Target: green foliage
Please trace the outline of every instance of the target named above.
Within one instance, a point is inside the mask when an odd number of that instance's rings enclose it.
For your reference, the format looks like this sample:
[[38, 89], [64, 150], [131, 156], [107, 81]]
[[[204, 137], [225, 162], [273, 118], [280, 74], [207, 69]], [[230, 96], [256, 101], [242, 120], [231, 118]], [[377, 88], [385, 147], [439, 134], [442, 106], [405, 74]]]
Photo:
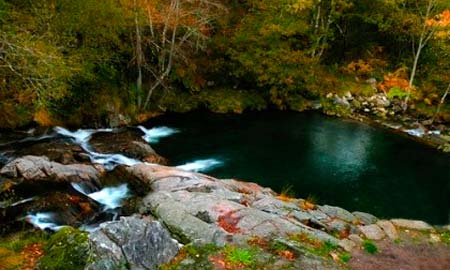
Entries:
[[247, 249], [238, 247], [230, 246], [226, 246], [224, 250], [225, 260], [233, 265], [242, 265], [248, 267], [254, 265], [256, 262], [256, 251], [252, 249]]
[[339, 257], [342, 262], [347, 263], [351, 260], [351, 254], [347, 252], [344, 252], [340, 254]]
[[400, 88], [398, 87], [394, 87], [390, 89], [387, 95], [389, 99], [395, 99], [393, 98], [403, 99], [407, 97], [408, 95], [408, 93]]
[[376, 245], [370, 240], [364, 240], [362, 244], [363, 248], [367, 253], [372, 254], [378, 253], [378, 249]]
[[25, 232], [16, 234], [9, 237], [5, 239], [1, 239], [0, 243], [0, 247], [3, 248], [14, 251], [15, 252], [21, 252], [23, 248], [32, 244], [43, 243], [47, 241], [49, 237], [47, 233], [40, 231], [34, 231], [32, 232]]
[[441, 234], [441, 238], [442, 242], [448, 245], [450, 245], [450, 232], [445, 232]]
[[88, 233], [82, 232], [70, 227], [65, 227], [60, 230], [51, 237], [44, 247], [44, 257], [42, 257], [39, 263], [39, 269], [46, 270], [57, 270], [61, 269], [72, 270], [76, 270], [83, 269], [87, 261], [89, 248], [88, 239]]

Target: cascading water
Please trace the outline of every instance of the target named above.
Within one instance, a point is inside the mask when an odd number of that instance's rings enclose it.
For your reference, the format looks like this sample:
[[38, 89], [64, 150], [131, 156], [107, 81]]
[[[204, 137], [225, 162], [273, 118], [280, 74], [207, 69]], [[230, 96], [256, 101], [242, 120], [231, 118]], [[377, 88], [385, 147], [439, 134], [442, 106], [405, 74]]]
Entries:
[[121, 154], [109, 154], [99, 153], [94, 151], [89, 143], [90, 138], [94, 133], [101, 132], [112, 132], [112, 129], [99, 129], [95, 130], [89, 129], [80, 129], [74, 132], [68, 130], [61, 127], [56, 127], [55, 132], [61, 135], [72, 138], [76, 144], [80, 145], [88, 154], [90, 158], [92, 163], [100, 164], [104, 166], [108, 170], [112, 170], [118, 165], [125, 165], [130, 166], [138, 164], [143, 162], [136, 159], [130, 158], [125, 156]]
[[44, 212], [45, 213], [40, 213], [28, 214], [25, 219], [36, 227], [42, 230], [49, 230], [56, 231], [64, 227], [53, 222], [55, 218], [56, 213]]
[[[37, 141], [54, 137], [59, 136], [69, 137], [87, 153], [92, 163], [101, 164], [107, 170], [112, 170], [118, 165], [124, 165], [131, 166], [142, 162], [136, 159], [130, 158], [124, 155], [115, 153], [110, 154], [100, 153], [95, 151], [89, 142], [93, 134], [100, 132], [113, 132], [113, 129], [80, 129], [76, 131], [70, 131], [61, 127], [54, 127], [56, 133], [28, 139], [24, 139], [21, 141]], [[118, 214], [118, 210], [122, 205], [123, 201], [131, 195], [127, 183], [112, 187], [105, 187], [97, 191], [93, 191], [81, 183], [70, 183], [75, 190], [97, 202], [103, 206], [102, 212], [112, 214], [114, 220]], [[58, 230], [64, 226], [56, 222], [58, 213], [49, 212], [39, 212], [37, 213], [30, 213], [26, 216], [26, 220], [34, 226], [43, 230]], [[223, 165], [223, 161], [213, 158], [207, 159], [195, 160], [176, 167], [188, 171], [203, 172], [208, 171]], [[141, 137], [149, 143], [158, 143], [160, 139], [180, 132], [179, 130], [167, 127], [156, 127], [148, 129], [142, 126], [137, 127], [145, 134]], [[79, 228], [85, 230], [92, 230], [96, 228], [97, 224], [85, 224]]]
[[155, 127], [150, 129], [146, 129], [146, 128], [142, 126], [138, 126], [139, 129], [143, 132], [144, 132], [144, 136], [142, 136], [143, 139], [149, 143], [158, 143], [160, 139], [180, 132], [179, 130], [167, 127]]
[[114, 187], [106, 187], [98, 191], [90, 193], [81, 184], [77, 183], [71, 183], [72, 187], [79, 192], [87, 196], [96, 201], [104, 206], [104, 210], [115, 209], [122, 205], [122, 201], [128, 197], [130, 192], [127, 184], [122, 184], [118, 186]]
[[188, 171], [201, 172], [206, 172], [223, 165], [223, 161], [221, 161], [217, 159], [205, 159], [201, 160], [196, 160], [192, 162], [186, 163], [187, 164], [177, 166], [177, 168]]

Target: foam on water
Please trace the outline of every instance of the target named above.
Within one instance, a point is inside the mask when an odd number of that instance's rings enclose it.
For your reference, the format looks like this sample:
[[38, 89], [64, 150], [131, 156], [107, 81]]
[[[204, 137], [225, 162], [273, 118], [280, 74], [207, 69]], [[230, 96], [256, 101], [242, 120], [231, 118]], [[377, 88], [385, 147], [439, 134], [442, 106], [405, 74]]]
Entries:
[[54, 222], [55, 215], [54, 213], [46, 212], [42, 212], [44, 213], [39, 213], [29, 214], [26, 216], [26, 220], [32, 224], [34, 226], [42, 230], [44, 230], [48, 229], [54, 231], [56, 231], [64, 227], [64, 226], [59, 225]]
[[141, 161], [126, 156], [121, 154], [109, 154], [99, 153], [94, 151], [89, 143], [89, 141], [93, 134], [99, 132], [112, 132], [114, 129], [80, 129], [74, 132], [72, 132], [64, 128], [60, 127], [56, 127], [55, 130], [58, 134], [68, 137], [72, 138], [76, 144], [80, 145], [88, 154], [90, 158], [92, 163], [102, 164], [107, 170], [112, 170], [118, 165], [125, 165], [130, 166], [141, 163]]
[[418, 128], [416, 129], [409, 129], [405, 130], [406, 133], [412, 136], [421, 137], [425, 134], [425, 132], [422, 128]]
[[72, 187], [79, 192], [91, 198], [104, 206], [104, 210], [114, 209], [121, 206], [123, 200], [129, 196], [129, 190], [127, 184], [123, 184], [115, 187], [106, 187], [96, 192], [90, 193], [79, 183], [71, 183]]
[[179, 130], [173, 128], [162, 126], [164, 127], [156, 127], [149, 129], [146, 128], [142, 126], [138, 126], [139, 129], [143, 132], [144, 132], [144, 136], [142, 136], [143, 139], [149, 143], [158, 143], [160, 138], [167, 137], [174, 134], [179, 132]]
[[211, 158], [212, 159], [194, 160], [196, 161], [185, 163], [187, 164], [177, 166], [177, 168], [188, 171], [201, 172], [206, 172], [218, 167], [223, 166], [224, 162], [217, 159]]

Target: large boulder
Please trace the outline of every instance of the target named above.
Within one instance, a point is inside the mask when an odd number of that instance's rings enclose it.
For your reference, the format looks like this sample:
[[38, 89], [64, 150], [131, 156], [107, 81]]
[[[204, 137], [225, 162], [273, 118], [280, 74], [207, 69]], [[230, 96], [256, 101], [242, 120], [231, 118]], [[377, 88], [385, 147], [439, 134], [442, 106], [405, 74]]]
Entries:
[[55, 162], [50, 161], [46, 156], [25, 156], [24, 157], [18, 158], [5, 165], [0, 171], [0, 175], [9, 178], [21, 179], [27, 181], [37, 181], [48, 180], [62, 183], [90, 181], [91, 182], [96, 182], [101, 175], [101, 168], [95, 167], [91, 165], [79, 164], [73, 164], [65, 165]]
[[147, 270], [156, 270], [160, 264], [167, 263], [177, 255], [179, 250], [179, 246], [177, 242], [171, 238], [169, 233], [159, 222], [147, 217], [129, 216], [131, 217], [121, 217], [120, 221], [107, 222], [100, 225], [100, 227], [89, 235], [90, 251], [90, 256], [88, 260], [88, 265], [84, 268], [87, 270], [108, 270], [112, 269]]
[[[140, 214], [151, 214], [156, 216], [166, 224], [175, 237], [181, 242], [214, 243], [221, 246], [229, 242], [238, 242], [250, 236], [269, 237], [274, 236], [285, 237], [292, 234], [303, 233], [315, 239], [337, 243], [337, 239], [318, 229], [305, 225], [296, 218], [293, 213], [302, 211], [296, 202], [289, 203], [278, 200], [272, 190], [262, 188], [257, 185], [231, 180], [219, 180], [202, 174], [185, 171], [175, 168], [155, 165], [137, 164], [126, 169], [132, 175], [144, 186], [148, 187], [151, 191], [144, 198], [139, 207]], [[283, 208], [290, 209], [292, 211], [284, 211]]]

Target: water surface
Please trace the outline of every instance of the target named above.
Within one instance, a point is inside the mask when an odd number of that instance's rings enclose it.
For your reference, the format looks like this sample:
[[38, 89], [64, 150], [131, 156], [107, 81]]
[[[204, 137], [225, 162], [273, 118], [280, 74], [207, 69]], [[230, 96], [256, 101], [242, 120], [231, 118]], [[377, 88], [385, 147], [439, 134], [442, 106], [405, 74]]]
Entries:
[[206, 160], [215, 159], [224, 163], [220, 165], [215, 164], [207, 174], [221, 178], [233, 178], [251, 181], [272, 188], [278, 192], [289, 187], [295, 196], [304, 198], [312, 195], [321, 204], [328, 204], [340, 206], [350, 210], [366, 211], [381, 217], [400, 217], [426, 220], [435, 224], [449, 223], [450, 203], [450, 157], [408, 138], [385, 130], [350, 121], [328, 117], [315, 113], [271, 112], [245, 113], [241, 115], [222, 115], [200, 112], [183, 114], [169, 114], [150, 121], [146, 126], [166, 126], [175, 128], [178, 132], [161, 139], [154, 147], [160, 154], [170, 159], [172, 165], [180, 165], [197, 160]]

